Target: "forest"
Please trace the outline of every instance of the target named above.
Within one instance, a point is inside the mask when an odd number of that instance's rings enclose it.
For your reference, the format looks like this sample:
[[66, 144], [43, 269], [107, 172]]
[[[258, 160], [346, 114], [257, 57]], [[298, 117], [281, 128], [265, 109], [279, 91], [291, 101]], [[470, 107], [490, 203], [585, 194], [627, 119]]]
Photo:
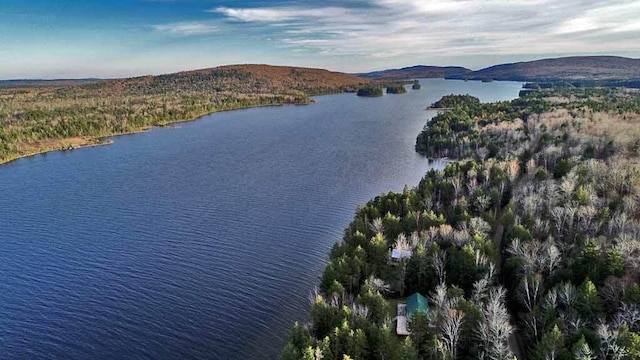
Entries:
[[179, 121], [190, 120], [213, 112], [257, 106], [292, 104], [308, 104], [314, 100], [309, 96], [347, 91], [353, 92], [372, 81], [350, 75], [315, 69], [260, 65], [236, 65], [164, 75], [74, 83], [56, 82], [20, 82], [6, 86], [0, 85], [0, 164], [21, 157], [52, 150], [67, 149], [99, 143], [103, 137], [134, 132]]
[[403, 86], [405, 85], [399, 84], [401, 85], [392, 86], [388, 86], [386, 89], [386, 93], [391, 94], [401, 94], [406, 93], [406, 88]]
[[360, 88], [357, 92], [357, 96], [366, 97], [376, 97], [383, 96], [383, 91], [382, 86], [367, 86]]
[[[318, 288], [311, 292], [309, 321], [295, 324], [280, 357], [284, 359], [585, 359], [640, 359], [640, 108], [640, 92], [628, 89], [576, 88], [534, 90], [513, 101], [484, 104], [469, 95], [447, 95], [431, 106], [440, 109], [417, 137], [416, 150], [426, 156], [455, 158], [442, 171], [430, 170], [415, 188], [382, 194], [359, 208], [342, 241], [334, 245]], [[416, 291], [428, 298], [428, 312], [417, 312], [409, 319], [410, 336], [396, 336], [396, 305]], [[406, 251], [410, 256], [391, 257], [392, 250]]]

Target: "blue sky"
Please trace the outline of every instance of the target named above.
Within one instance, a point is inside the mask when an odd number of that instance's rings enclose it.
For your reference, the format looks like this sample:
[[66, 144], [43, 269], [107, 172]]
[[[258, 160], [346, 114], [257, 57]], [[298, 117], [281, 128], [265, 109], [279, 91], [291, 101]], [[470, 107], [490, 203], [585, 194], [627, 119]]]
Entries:
[[436, 65], [461, 65], [476, 69], [497, 63], [576, 54], [609, 54], [640, 58], [640, 1], [634, 0], [382, 0], [275, 1], [149, 0], [108, 1], [70, 0], [1, 0], [0, 9], [0, 79], [22, 78], [117, 77], [160, 73], [238, 63], [263, 63], [318, 67], [347, 72], [359, 72], [421, 64]]

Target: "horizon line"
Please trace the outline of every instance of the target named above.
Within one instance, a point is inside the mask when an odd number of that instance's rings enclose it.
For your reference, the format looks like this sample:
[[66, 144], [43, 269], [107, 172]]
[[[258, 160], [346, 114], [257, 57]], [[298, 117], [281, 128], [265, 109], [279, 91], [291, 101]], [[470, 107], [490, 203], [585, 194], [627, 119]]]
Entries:
[[527, 60], [512, 62], [498, 63], [477, 69], [473, 69], [460, 65], [438, 65], [418, 64], [374, 70], [366, 72], [345, 72], [326, 68], [290, 65], [278, 64], [256, 63], [239, 63], [223, 64], [214, 66], [166, 72], [150, 73], [131, 76], [115, 77], [94, 77], [90, 76], [75, 78], [71, 77], [57, 78], [16, 78], [0, 79], [0, 82], [23, 82], [32, 81], [36, 82], [75, 81], [94, 81], [117, 80], [130, 79], [151, 76], [157, 76], [168, 75], [201, 70], [213, 69], [230, 66], [248, 66], [252, 65], [259, 66], [287, 67], [326, 70], [331, 72], [352, 75], [356, 75], [366, 74], [391, 70], [399, 70], [421, 66], [442, 68], [451, 67], [457, 67], [467, 69], [473, 71], [478, 71], [500, 65], [524, 63], [529, 62], [545, 60], [585, 57], [607, 57], [634, 60], [640, 60], [640, 58], [636, 58], [616, 55], [605, 55], [599, 54], [597, 55], [572, 55], [553, 57], [534, 58]]

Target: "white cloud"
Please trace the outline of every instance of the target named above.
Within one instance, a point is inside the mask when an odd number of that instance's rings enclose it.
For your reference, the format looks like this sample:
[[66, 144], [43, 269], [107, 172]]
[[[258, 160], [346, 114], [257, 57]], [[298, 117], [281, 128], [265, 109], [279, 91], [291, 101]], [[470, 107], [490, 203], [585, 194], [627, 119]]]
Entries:
[[222, 14], [229, 19], [242, 22], [254, 22], [277, 23], [294, 20], [311, 19], [322, 19], [333, 16], [344, 18], [347, 14], [349, 10], [344, 8], [336, 7], [309, 8], [297, 7], [250, 8], [236, 9], [224, 7], [220, 7], [207, 11]]
[[178, 22], [180, 23], [175, 23], [158, 25], [154, 25], [153, 28], [158, 31], [164, 33], [177, 36], [187, 36], [204, 35], [214, 33], [220, 29], [216, 26], [208, 23], [202, 22]]
[[561, 34], [588, 31], [603, 33], [617, 32], [636, 31], [640, 30], [640, 26], [637, 19], [640, 15], [640, 2], [635, 1], [633, 2], [623, 2], [611, 4], [604, 3], [603, 5], [593, 7], [593, 8], [586, 9], [575, 16], [561, 23], [556, 31]]
[[[412, 56], [416, 57], [443, 56], [526, 54], [579, 53], [630, 50], [640, 51], [640, 28], [637, 21], [640, 16], [640, 1], [582, 0], [410, 0], [370, 0], [355, 7], [347, 3], [343, 6], [318, 7], [300, 6], [243, 8], [222, 7], [211, 10], [240, 25], [247, 23], [259, 27], [272, 38], [281, 42], [282, 46], [312, 50], [322, 54], [341, 56], [357, 56], [374, 58]], [[615, 32], [638, 33], [635, 40], [632, 36], [614, 37]]]
[[278, 22], [295, 19], [303, 17], [312, 16], [313, 14], [312, 10], [289, 8], [261, 8], [239, 9], [235, 9], [223, 7], [219, 7], [209, 12], [220, 13], [233, 20], [245, 22]]
[[473, 6], [473, 2], [461, 0], [460, 1], [442, 0], [425, 1], [417, 0], [379, 0], [375, 3], [384, 7], [389, 8], [404, 9], [409, 11], [430, 14], [445, 13], [453, 11], [459, 11], [469, 7], [469, 6]]

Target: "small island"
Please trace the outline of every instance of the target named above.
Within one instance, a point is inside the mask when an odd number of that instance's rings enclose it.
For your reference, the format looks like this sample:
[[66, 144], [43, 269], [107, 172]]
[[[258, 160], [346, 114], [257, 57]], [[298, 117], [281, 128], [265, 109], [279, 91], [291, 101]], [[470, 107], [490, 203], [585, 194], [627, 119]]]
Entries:
[[421, 89], [421, 85], [419, 81], [420, 80], [414, 80], [413, 82], [412, 89], [415, 90], [419, 90]]
[[359, 89], [357, 93], [357, 96], [368, 97], [376, 97], [383, 96], [383, 92], [381, 87], [369, 86], [368, 87], [364, 87]]
[[406, 93], [406, 89], [405, 89], [404, 85], [401, 84], [397, 85], [387, 86], [386, 92], [389, 94], [401, 94]]

